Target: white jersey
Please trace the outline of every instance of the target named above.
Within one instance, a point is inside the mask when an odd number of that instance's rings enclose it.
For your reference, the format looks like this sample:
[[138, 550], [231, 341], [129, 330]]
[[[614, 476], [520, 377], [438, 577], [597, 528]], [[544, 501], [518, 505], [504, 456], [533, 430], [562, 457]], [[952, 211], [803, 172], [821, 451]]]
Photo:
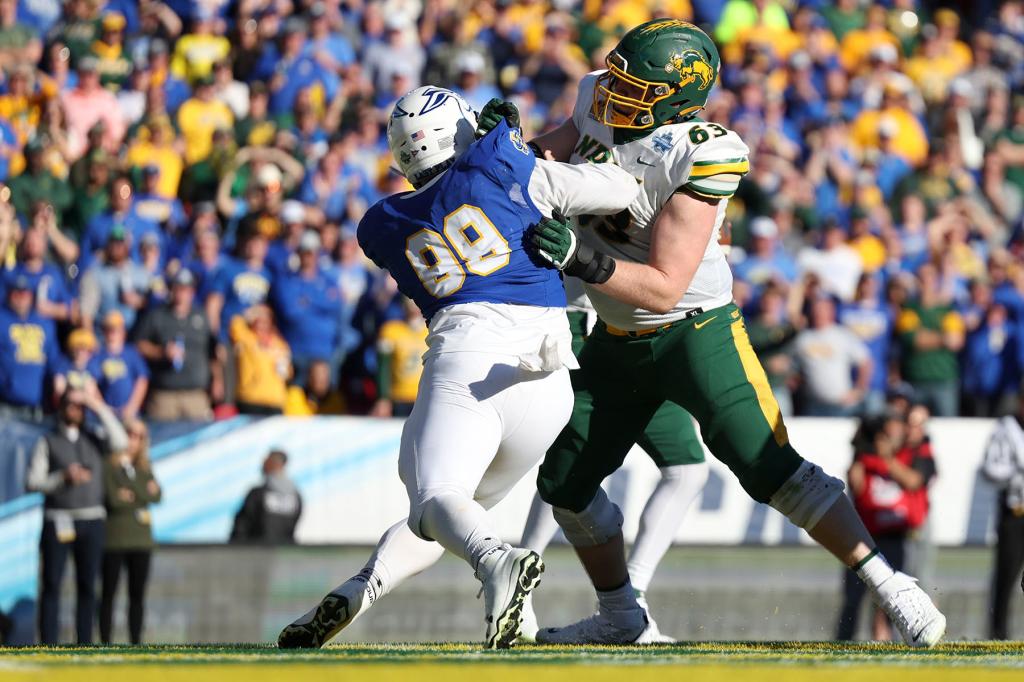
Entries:
[[[612, 216], [581, 221], [581, 237], [584, 242], [618, 259], [642, 263], [648, 262], [652, 227], [662, 208], [673, 194], [683, 189], [701, 196], [720, 199], [714, 230], [697, 271], [689, 287], [673, 310], [665, 314], [657, 314], [614, 299], [591, 286], [586, 286], [586, 291], [601, 318], [613, 326], [628, 330], [653, 328], [684, 318], [688, 311], [698, 308], [711, 309], [732, 302], [732, 275], [722, 248], [718, 243], [728, 198], [734, 194], [741, 178], [749, 169], [748, 148], [735, 133], [717, 124], [697, 120], [661, 126], [643, 138], [619, 145], [614, 144], [614, 130], [595, 119], [591, 112], [595, 82], [600, 72], [593, 72], [581, 81], [572, 119], [580, 136], [569, 162], [576, 164], [613, 162], [633, 175], [641, 184], [641, 190], [625, 212]], [[584, 309], [585, 303], [580, 297], [579, 284], [569, 285], [570, 309]]]

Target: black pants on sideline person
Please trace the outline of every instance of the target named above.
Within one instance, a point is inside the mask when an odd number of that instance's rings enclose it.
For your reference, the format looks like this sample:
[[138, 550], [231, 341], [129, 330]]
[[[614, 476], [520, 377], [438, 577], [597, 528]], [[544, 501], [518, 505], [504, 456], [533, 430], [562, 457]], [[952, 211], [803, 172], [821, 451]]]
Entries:
[[1021, 572], [1024, 567], [1024, 515], [1016, 514], [1006, 506], [1005, 495], [1000, 496], [999, 504], [1000, 510], [997, 525], [997, 537], [991, 593], [989, 635], [991, 639], [1000, 640], [1008, 639], [1010, 607], [1011, 599], [1016, 596], [1020, 585]]
[[107, 644], [111, 642], [114, 601], [123, 565], [127, 570], [128, 618], [129, 639], [132, 644], [140, 644], [144, 619], [145, 592], [149, 574], [151, 559], [151, 550], [135, 550], [133, 551], [108, 551], [104, 553], [102, 564], [102, 585], [99, 621], [101, 642]]
[[[844, 574], [844, 589], [843, 602], [837, 627], [836, 640], [844, 641], [853, 640], [856, 632], [862, 602], [868, 588], [853, 570], [847, 569]], [[894, 570], [901, 571], [904, 565], [906, 554], [907, 537], [905, 533], [899, 533], [878, 536], [874, 539], [879, 550], [886, 558]]]
[[101, 519], [74, 521], [75, 538], [68, 542], [61, 542], [57, 536], [55, 523], [47, 518], [43, 525], [40, 545], [41, 555], [41, 588], [39, 616], [40, 640], [43, 644], [58, 644], [60, 599], [60, 589], [69, 552], [74, 559], [76, 588], [76, 625], [77, 643], [82, 644], [92, 643], [93, 624], [96, 610], [95, 583], [99, 573], [105, 537], [105, 521]]

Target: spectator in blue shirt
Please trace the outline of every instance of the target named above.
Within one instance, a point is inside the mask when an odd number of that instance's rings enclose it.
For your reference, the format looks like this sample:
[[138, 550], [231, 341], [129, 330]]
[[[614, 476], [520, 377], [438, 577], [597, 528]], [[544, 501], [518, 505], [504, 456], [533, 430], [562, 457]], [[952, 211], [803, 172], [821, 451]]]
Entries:
[[340, 347], [343, 306], [340, 292], [335, 279], [319, 266], [320, 236], [314, 231], [306, 231], [301, 238], [298, 251], [299, 265], [298, 270], [283, 277], [275, 283], [274, 301], [283, 334], [291, 349], [296, 381], [302, 384], [306, 381], [309, 367], [314, 361], [326, 361], [331, 365], [332, 386], [337, 382], [336, 372], [345, 356]]
[[181, 232], [187, 227], [187, 219], [181, 201], [176, 198], [170, 199], [159, 194], [158, 189], [160, 178], [160, 167], [154, 164], [149, 164], [142, 168], [141, 177], [142, 181], [140, 190], [136, 196], [131, 208], [131, 212], [140, 219], [157, 224], [168, 239], [174, 239], [180, 236]]
[[53, 374], [60, 360], [60, 354], [53, 322], [41, 316], [33, 310], [33, 290], [27, 277], [18, 277], [9, 283], [6, 299], [6, 305], [0, 309], [0, 413], [7, 417], [41, 419], [47, 377]]
[[480, 111], [491, 98], [501, 98], [501, 92], [492, 84], [484, 82], [483, 75], [486, 68], [486, 60], [480, 53], [473, 50], [464, 50], [454, 60], [454, 67], [457, 74], [455, 92], [463, 96], [475, 111]]
[[95, 320], [104, 318], [111, 310], [117, 310], [122, 314], [129, 326], [133, 325], [138, 314], [146, 305], [151, 286], [151, 275], [139, 264], [132, 261], [129, 257], [130, 250], [127, 232], [119, 224], [110, 231], [103, 260], [94, 264], [82, 278], [80, 286], [81, 312], [84, 326], [90, 326]]
[[839, 312], [839, 323], [854, 333], [866, 345], [872, 360], [872, 374], [864, 399], [864, 411], [868, 414], [880, 414], [885, 408], [885, 399], [888, 383], [888, 373], [894, 325], [892, 308], [880, 299], [878, 277], [867, 273], [861, 275], [853, 301], [840, 307]]
[[266, 260], [266, 264], [275, 279], [298, 270], [298, 259], [297, 252], [300, 241], [306, 230], [306, 210], [304, 206], [305, 201], [286, 200], [282, 204], [280, 215], [280, 219], [282, 226], [282, 232], [280, 236], [269, 244]]
[[341, 230], [336, 251], [337, 261], [333, 268], [333, 275], [341, 293], [343, 309], [342, 316], [341, 345], [345, 353], [351, 353], [360, 343], [362, 334], [352, 325], [361, 300], [369, 294], [374, 277], [369, 271], [357, 240], [356, 232], [353, 228], [347, 227]]
[[114, 179], [110, 188], [110, 208], [92, 219], [87, 228], [83, 238], [79, 266], [82, 271], [87, 270], [93, 262], [96, 252], [106, 244], [111, 233], [115, 226], [121, 226], [129, 236], [129, 241], [132, 248], [130, 256], [137, 261], [139, 257], [138, 248], [144, 234], [155, 233], [162, 241], [163, 237], [158, 224], [139, 215], [133, 211], [133, 189], [130, 181], [125, 175]]
[[46, 261], [47, 245], [47, 235], [44, 228], [33, 225], [26, 230], [18, 253], [18, 259], [14, 267], [4, 273], [0, 288], [6, 288], [9, 283], [19, 278], [25, 278], [35, 294], [35, 309], [42, 317], [58, 321], [70, 320], [73, 313], [72, 297], [63, 270], [54, 264]]
[[285, 21], [280, 51], [269, 45], [261, 63], [263, 72], [269, 67], [271, 97], [270, 102], [270, 112], [276, 115], [281, 115], [291, 111], [299, 92], [311, 88], [319, 88], [324, 102], [333, 100], [340, 86], [340, 80], [336, 74], [320, 67], [317, 61], [303, 54], [306, 41], [307, 28], [304, 21], [297, 17], [290, 17]]
[[[321, 2], [314, 2], [309, 11], [310, 22], [309, 27], [310, 34], [302, 50], [302, 55], [315, 60], [318, 65], [340, 75], [344, 69], [355, 62], [355, 53], [351, 44], [346, 37], [332, 28], [325, 3]], [[341, 22], [341, 15], [337, 14], [333, 19], [337, 22]]]
[[221, 251], [219, 233], [214, 229], [206, 229], [195, 236], [195, 244], [191, 254], [182, 261], [181, 268], [191, 271], [195, 279], [197, 288], [196, 299], [204, 303], [212, 289], [217, 275], [230, 258]]
[[207, 232], [214, 232], [218, 237], [218, 249], [220, 245], [219, 238], [221, 227], [215, 203], [207, 200], [193, 205], [191, 211], [191, 222], [187, 230], [166, 240], [166, 257], [169, 262], [176, 261], [180, 263], [186, 262], [196, 257], [196, 248], [201, 235]]
[[1020, 373], [1016, 361], [1019, 340], [1014, 327], [1008, 320], [1006, 308], [996, 303], [987, 311], [983, 324], [967, 337], [963, 353], [962, 366], [963, 413], [967, 416], [980, 417], [998, 417], [1011, 413], [1015, 393], [1020, 383]]
[[223, 342], [227, 341], [227, 332], [230, 321], [235, 315], [241, 315], [252, 306], [266, 302], [271, 288], [273, 277], [265, 262], [268, 249], [267, 237], [256, 230], [245, 236], [241, 248], [242, 259], [230, 259], [216, 274], [209, 290], [205, 305], [207, 315], [213, 334]]
[[879, 150], [868, 150], [865, 157], [865, 164], [874, 166], [878, 186], [886, 200], [891, 199], [899, 183], [913, 170], [904, 158], [893, 150], [893, 145], [897, 131], [896, 123], [889, 119], [883, 119], [879, 124], [878, 130]]
[[758, 217], [751, 221], [749, 228], [751, 236], [751, 248], [745, 259], [735, 266], [734, 270], [737, 277], [751, 284], [755, 291], [755, 299], [759, 294], [760, 289], [769, 282], [773, 281], [788, 286], [796, 280], [798, 273], [796, 264], [783, 249], [779, 248], [778, 237], [778, 225], [769, 217]]
[[99, 388], [104, 400], [122, 420], [132, 419], [140, 413], [148, 390], [150, 373], [147, 365], [133, 345], [126, 342], [127, 337], [124, 317], [118, 311], [111, 311], [102, 321], [103, 347], [94, 360]]

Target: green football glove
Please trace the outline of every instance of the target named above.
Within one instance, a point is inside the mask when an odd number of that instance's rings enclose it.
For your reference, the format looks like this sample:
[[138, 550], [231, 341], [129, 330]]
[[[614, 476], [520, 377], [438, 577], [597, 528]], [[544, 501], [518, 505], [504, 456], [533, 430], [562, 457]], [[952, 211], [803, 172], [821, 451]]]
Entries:
[[589, 283], [598, 284], [608, 281], [615, 269], [614, 259], [589, 247], [581, 242], [567, 219], [556, 212], [551, 218], [542, 220], [530, 232], [527, 243], [528, 249], [538, 257], [564, 273]]
[[493, 98], [484, 105], [478, 116], [478, 123], [475, 134], [477, 138], [481, 138], [496, 127], [503, 119], [513, 128], [520, 128], [520, 114], [514, 103], [497, 98]]

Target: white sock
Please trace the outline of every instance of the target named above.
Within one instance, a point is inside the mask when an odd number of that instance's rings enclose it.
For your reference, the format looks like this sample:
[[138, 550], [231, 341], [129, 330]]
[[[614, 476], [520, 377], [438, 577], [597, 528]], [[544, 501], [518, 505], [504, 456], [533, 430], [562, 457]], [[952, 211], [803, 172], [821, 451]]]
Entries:
[[665, 467], [660, 469], [661, 477], [645, 506], [641, 516], [637, 535], [629, 556], [628, 569], [631, 583], [638, 592], [646, 592], [656, 568], [668, 550], [685, 515], [707, 482], [709, 471], [707, 463]]
[[539, 554], [543, 554], [558, 530], [558, 525], [552, 513], [552, 507], [541, 499], [538, 492], [534, 497], [529, 512], [521, 541], [519, 546], [533, 550]]
[[424, 540], [416, 536], [408, 526], [407, 519], [403, 519], [384, 533], [370, 558], [360, 573], [349, 580], [365, 582], [372, 595], [374, 601], [384, 596], [411, 576], [418, 574], [438, 561], [444, 553], [444, 548], [437, 543]]
[[886, 599], [884, 584], [896, 573], [881, 553], [876, 549], [857, 565], [854, 570], [869, 588], [878, 593], [881, 598]]
[[599, 609], [604, 612], [617, 612], [634, 610], [640, 608], [637, 603], [634, 589], [631, 583], [627, 580], [625, 584], [616, 589], [605, 591], [597, 590]]
[[492, 530], [489, 518], [484, 508], [468, 496], [446, 491], [425, 502], [420, 526], [424, 534], [434, 539], [443, 547], [454, 554], [463, 558], [476, 571], [480, 560], [487, 554], [503, 544], [497, 533]]

